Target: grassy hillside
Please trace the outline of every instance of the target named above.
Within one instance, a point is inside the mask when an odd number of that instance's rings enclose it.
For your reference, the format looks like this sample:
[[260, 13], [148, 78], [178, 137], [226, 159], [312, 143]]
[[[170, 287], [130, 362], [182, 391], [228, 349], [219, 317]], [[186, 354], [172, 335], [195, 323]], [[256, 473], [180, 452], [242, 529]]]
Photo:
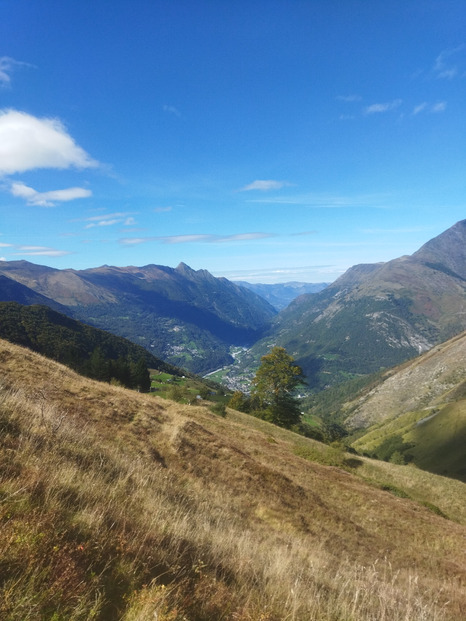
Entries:
[[43, 620], [205, 621], [212, 620], [278, 621], [283, 619], [359, 621], [372, 619], [458, 621], [466, 604], [462, 583], [466, 574], [460, 542], [466, 534], [465, 486], [461, 482], [442, 478], [413, 468], [355, 457], [234, 411], [221, 418], [207, 408], [179, 404], [89, 380], [34, 353], [1, 340], [0, 437], [0, 618], [10, 621]]
[[385, 373], [373, 384], [344, 405], [340, 410], [347, 423], [352, 428], [368, 427], [367, 431], [353, 442], [353, 446], [359, 451], [377, 455], [381, 458], [403, 461], [412, 461], [418, 466], [433, 472], [466, 481], [466, 460], [464, 448], [466, 444], [466, 334], [463, 333], [419, 357]]

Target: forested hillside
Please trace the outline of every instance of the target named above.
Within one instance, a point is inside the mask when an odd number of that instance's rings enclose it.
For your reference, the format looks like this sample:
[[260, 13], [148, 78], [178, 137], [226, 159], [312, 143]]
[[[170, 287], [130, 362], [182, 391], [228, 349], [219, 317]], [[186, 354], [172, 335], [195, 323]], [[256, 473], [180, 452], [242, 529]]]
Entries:
[[104, 381], [109, 381], [113, 378], [123, 385], [148, 390], [149, 386], [147, 369], [151, 368], [177, 375], [182, 374], [180, 370], [156, 358], [140, 346], [136, 345], [125, 339], [87, 325], [56, 312], [45, 306], [34, 305], [24, 306], [14, 302], [0, 302], [0, 337], [16, 344], [25, 346], [47, 357], [62, 363], [82, 374]]

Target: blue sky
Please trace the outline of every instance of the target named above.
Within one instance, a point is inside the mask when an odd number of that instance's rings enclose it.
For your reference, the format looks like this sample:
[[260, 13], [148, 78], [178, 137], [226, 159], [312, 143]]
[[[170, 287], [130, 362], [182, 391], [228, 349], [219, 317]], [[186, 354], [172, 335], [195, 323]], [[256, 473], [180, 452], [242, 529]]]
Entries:
[[0, 255], [3, 260], [23, 259], [54, 267], [79, 269], [103, 265], [176, 265], [181, 261], [219, 276], [253, 282], [332, 281], [353, 264], [384, 261], [414, 252], [424, 243], [466, 216], [465, 184], [466, 142], [466, 6], [463, 0], [287, 0], [169, 0], [44, 0], [0, 0]]

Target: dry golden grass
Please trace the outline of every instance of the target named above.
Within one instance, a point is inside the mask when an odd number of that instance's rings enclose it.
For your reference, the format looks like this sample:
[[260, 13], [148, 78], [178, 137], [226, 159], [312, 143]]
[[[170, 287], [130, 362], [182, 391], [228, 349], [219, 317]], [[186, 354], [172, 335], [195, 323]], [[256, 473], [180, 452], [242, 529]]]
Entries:
[[199, 621], [203, 620], [260, 621], [297, 620], [314, 621], [458, 621], [463, 618], [466, 596], [464, 591], [465, 485], [410, 468], [355, 457], [230, 410], [224, 420], [202, 407], [182, 405], [90, 381], [29, 351], [0, 342], [0, 618], [11, 621], [46, 620]]

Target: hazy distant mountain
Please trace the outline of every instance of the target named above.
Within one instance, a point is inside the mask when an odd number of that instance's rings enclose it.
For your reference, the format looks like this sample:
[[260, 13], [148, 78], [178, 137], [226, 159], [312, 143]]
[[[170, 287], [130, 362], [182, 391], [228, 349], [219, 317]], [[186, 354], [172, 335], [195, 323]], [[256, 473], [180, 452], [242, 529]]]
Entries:
[[252, 283], [244, 281], [236, 281], [236, 284], [249, 289], [253, 291], [269, 302], [273, 307], [279, 311], [287, 307], [293, 300], [301, 295], [308, 293], [317, 293], [326, 287], [330, 283], [314, 283], [292, 282], [272, 284]]
[[254, 346], [251, 354], [257, 359], [272, 343], [282, 345], [296, 358], [308, 377], [311, 386], [322, 387], [359, 374], [371, 373], [385, 367], [390, 367], [430, 349], [434, 345], [466, 329], [466, 220], [463, 220], [426, 244], [411, 256], [405, 256], [386, 263], [355, 266], [318, 294], [300, 296], [276, 317], [268, 337]]
[[[163, 266], [150, 265], [143, 267], [114, 267], [106, 266], [85, 270], [59, 270], [22, 261], [0, 262], [0, 273], [38, 294], [46, 297], [31, 302], [45, 304], [59, 303], [67, 314], [140, 344], [160, 358], [198, 373], [207, 372], [232, 361], [228, 351], [231, 344], [251, 344], [261, 336], [264, 328], [276, 312], [270, 304], [253, 292], [234, 284], [223, 278], [216, 278], [204, 270], [194, 271], [182, 262], [176, 269]], [[21, 301], [8, 293], [7, 300]], [[4, 299], [0, 287], [0, 300]]]

